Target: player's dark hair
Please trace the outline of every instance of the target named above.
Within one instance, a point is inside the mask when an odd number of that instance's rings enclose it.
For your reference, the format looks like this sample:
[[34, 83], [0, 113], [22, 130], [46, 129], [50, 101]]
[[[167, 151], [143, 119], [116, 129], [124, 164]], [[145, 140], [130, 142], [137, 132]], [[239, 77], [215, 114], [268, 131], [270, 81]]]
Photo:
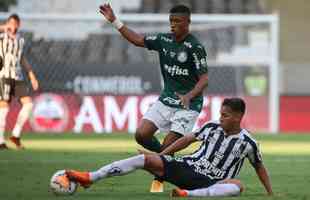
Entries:
[[15, 14], [11, 14], [8, 18], [8, 20], [13, 19], [17, 21], [19, 24], [20, 22], [20, 18], [17, 14], [13, 13]]
[[246, 107], [244, 100], [240, 98], [225, 98], [222, 104], [222, 106], [227, 106], [231, 108], [233, 112], [239, 112], [243, 114], [245, 113]]
[[189, 7], [188, 7], [184, 5], [178, 5], [174, 6], [174, 7], [170, 9], [170, 14], [181, 14], [189, 16], [191, 15], [191, 11], [190, 11]]

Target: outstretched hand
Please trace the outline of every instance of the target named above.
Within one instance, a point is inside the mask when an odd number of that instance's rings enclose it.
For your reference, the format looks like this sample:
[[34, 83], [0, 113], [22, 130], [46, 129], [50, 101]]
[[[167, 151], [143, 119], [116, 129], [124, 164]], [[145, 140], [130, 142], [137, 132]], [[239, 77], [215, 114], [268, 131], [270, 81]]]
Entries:
[[112, 23], [116, 18], [113, 11], [112, 6], [111, 8], [110, 4], [105, 3], [105, 4], [100, 6], [99, 9], [101, 10], [99, 10], [102, 15], [110, 22]]

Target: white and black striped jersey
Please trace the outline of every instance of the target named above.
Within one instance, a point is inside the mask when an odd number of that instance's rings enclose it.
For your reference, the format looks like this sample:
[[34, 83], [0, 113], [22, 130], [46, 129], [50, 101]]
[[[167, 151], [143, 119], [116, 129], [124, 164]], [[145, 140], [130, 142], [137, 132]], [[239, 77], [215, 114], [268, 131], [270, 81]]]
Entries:
[[191, 155], [183, 156], [182, 159], [190, 165], [196, 172], [207, 176], [212, 179], [220, 180], [232, 178], [236, 177], [239, 173], [242, 166], [245, 158], [248, 158], [252, 165], [262, 162], [261, 155], [256, 141], [252, 138], [247, 130], [242, 129], [239, 134], [227, 136], [224, 131], [218, 122], [207, 122], [199, 131], [195, 132], [196, 139], [202, 141], [200, 148]]
[[0, 78], [8, 78], [18, 80], [22, 80], [23, 78], [22, 71], [20, 63], [24, 45], [24, 39], [18, 35], [13, 39], [9, 37], [7, 33], [0, 33], [0, 55], [3, 60], [3, 66], [1, 67], [0, 74]]

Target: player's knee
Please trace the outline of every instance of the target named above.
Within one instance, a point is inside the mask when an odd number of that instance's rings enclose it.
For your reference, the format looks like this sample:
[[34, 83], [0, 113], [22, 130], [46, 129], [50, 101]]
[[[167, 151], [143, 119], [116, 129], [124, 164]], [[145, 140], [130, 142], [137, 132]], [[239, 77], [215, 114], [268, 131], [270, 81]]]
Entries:
[[31, 110], [33, 108], [33, 104], [30, 100], [30, 102], [28, 102], [24, 104], [23, 103], [23, 107], [24, 107]]
[[163, 176], [164, 172], [163, 167], [163, 163], [161, 159], [158, 155], [152, 155], [146, 154], [144, 158], [144, 169], [145, 169], [155, 175], [159, 176]]
[[145, 159], [144, 164], [145, 167], [152, 167], [152, 160], [151, 156], [146, 154], [144, 158]]
[[28, 104], [32, 104], [32, 98], [28, 96], [24, 96], [26, 97], [22, 97], [21, 96], [20, 101], [23, 105]]
[[143, 138], [142, 138], [140, 133], [137, 131], [136, 131], [135, 135], [135, 139], [137, 143], [141, 145], [141, 144], [143, 140]]
[[135, 139], [138, 144], [143, 145], [145, 140], [146, 140], [146, 138], [142, 131], [138, 129], [135, 134]]
[[157, 165], [158, 160], [157, 162], [157, 158], [156, 156], [158, 155], [146, 154], [145, 155], [144, 160], [145, 158], [144, 165], [145, 167], [150, 168], [155, 168], [158, 164]]

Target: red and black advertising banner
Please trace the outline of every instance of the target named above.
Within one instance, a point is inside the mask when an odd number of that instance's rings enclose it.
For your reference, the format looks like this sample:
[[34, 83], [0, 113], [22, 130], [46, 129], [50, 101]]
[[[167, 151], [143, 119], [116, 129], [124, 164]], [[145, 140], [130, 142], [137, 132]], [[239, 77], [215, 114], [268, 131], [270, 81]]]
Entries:
[[[143, 115], [151, 104], [158, 99], [158, 95], [127, 96], [105, 96], [101, 95], [91, 96], [67, 95], [62, 95], [50, 93], [44, 93], [34, 98], [34, 108], [30, 119], [25, 127], [25, 131], [43, 132], [52, 133], [72, 132], [77, 133], [101, 133], [124, 132], [134, 133]], [[267, 99], [259, 97], [245, 97], [248, 107], [246, 116], [243, 121], [243, 125], [247, 128], [254, 131], [264, 131], [268, 129], [268, 124]], [[196, 125], [196, 129], [209, 120], [214, 120], [219, 118], [219, 112], [223, 96], [206, 96], [204, 99], [204, 106]], [[9, 118], [14, 120], [20, 107], [13, 104]], [[15, 121], [10, 119], [8, 129], [12, 127]]]
[[[101, 133], [124, 132], [134, 133], [143, 115], [147, 109], [158, 97], [157, 95], [123, 96], [98, 95], [92, 96], [64, 95], [49, 93], [44, 93], [34, 98], [34, 108], [30, 119], [23, 129], [27, 132], [60, 133], [66, 132], [83, 133]], [[310, 111], [309, 107], [310, 97], [289, 97], [285, 96], [280, 98], [280, 132], [310, 132]], [[257, 97], [248, 96], [243, 97], [247, 104], [247, 110], [242, 125], [249, 130], [255, 132], [263, 132], [268, 131], [269, 124], [268, 103], [266, 97]], [[215, 120], [219, 118], [219, 110], [224, 96], [204, 96], [204, 106], [196, 125], [196, 129], [209, 120]], [[15, 101], [11, 106], [7, 128], [7, 130], [11, 130], [15, 122], [20, 107]]]

